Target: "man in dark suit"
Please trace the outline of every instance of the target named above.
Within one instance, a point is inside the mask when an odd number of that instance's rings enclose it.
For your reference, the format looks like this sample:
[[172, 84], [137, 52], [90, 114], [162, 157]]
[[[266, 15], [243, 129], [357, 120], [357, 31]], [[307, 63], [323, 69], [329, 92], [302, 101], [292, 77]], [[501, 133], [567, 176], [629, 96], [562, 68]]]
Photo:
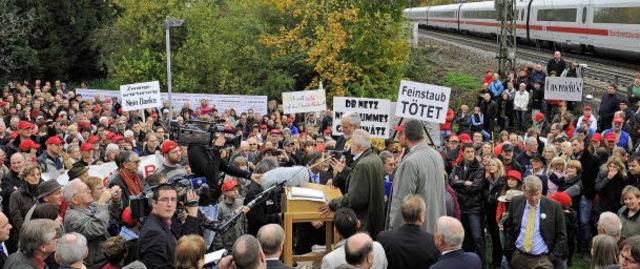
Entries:
[[4, 244], [5, 241], [9, 239], [10, 231], [12, 227], [4, 213], [0, 212], [0, 268], [2, 268], [8, 256], [8, 253]]
[[564, 257], [567, 247], [567, 236], [562, 207], [556, 202], [542, 195], [542, 182], [537, 176], [529, 176], [524, 181], [523, 186], [524, 196], [517, 196], [512, 199], [508, 209], [509, 214], [505, 224], [505, 233], [507, 240], [505, 247], [505, 255], [510, 260], [512, 268], [554, 268], [554, 264], [559, 264]]
[[475, 269], [482, 269], [482, 263], [478, 255], [472, 252], [466, 252], [461, 248], [464, 237], [464, 230], [461, 223], [457, 219], [446, 216], [442, 216], [437, 220], [434, 231], [435, 231], [435, 245], [442, 254], [436, 263], [429, 268], [432, 269], [450, 269], [454, 268]]
[[405, 223], [404, 225], [395, 230], [382, 231], [377, 238], [379, 243], [384, 247], [390, 268], [428, 268], [438, 260], [440, 253], [436, 247], [433, 235], [422, 230], [421, 227], [424, 222], [425, 218], [424, 214], [426, 210], [425, 202], [419, 195], [407, 195], [403, 200], [402, 209], [402, 213]]
[[267, 224], [259, 229], [257, 236], [258, 241], [259, 241], [263, 251], [266, 258], [267, 269], [289, 269], [294, 267], [284, 265], [280, 259], [283, 251], [285, 235], [283, 228], [277, 224]]

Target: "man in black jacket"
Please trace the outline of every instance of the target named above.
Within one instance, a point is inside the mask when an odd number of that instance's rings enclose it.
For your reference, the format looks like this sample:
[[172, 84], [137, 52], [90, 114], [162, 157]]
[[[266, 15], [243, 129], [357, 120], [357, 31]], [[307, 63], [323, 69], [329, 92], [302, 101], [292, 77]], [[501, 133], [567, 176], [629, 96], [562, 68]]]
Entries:
[[[257, 235], [259, 229], [264, 225], [273, 223], [278, 224], [282, 218], [282, 214], [280, 204], [280, 192], [277, 190], [273, 190], [262, 199], [247, 213], [248, 229], [248, 233], [255, 236]], [[256, 198], [261, 193], [266, 189], [260, 184], [262, 178], [258, 177], [253, 179], [248, 186], [247, 194], [244, 201], [244, 205], [246, 205]], [[256, 165], [256, 172], [262, 174], [277, 167], [277, 163], [272, 159], [266, 158]]]
[[188, 234], [197, 234], [199, 230], [199, 224], [197, 218], [197, 214], [198, 210], [197, 206], [186, 206], [188, 216], [181, 225], [181, 234], [177, 234], [172, 228], [171, 220], [174, 215], [178, 201], [176, 190], [169, 185], [161, 185], [154, 190], [152, 205], [153, 210], [141, 229], [140, 233], [137, 253], [140, 260], [144, 263], [147, 268], [175, 268], [175, 257], [177, 240], [180, 236]]
[[484, 93], [483, 100], [480, 104], [481, 111], [484, 116], [484, 124], [483, 129], [487, 132], [493, 137], [493, 133], [495, 126], [495, 120], [498, 115], [498, 106], [496, 102], [492, 100], [490, 93]]
[[615, 112], [619, 110], [621, 98], [617, 94], [617, 86], [614, 84], [610, 84], [608, 87], [606, 92], [601, 99], [600, 106], [598, 111], [599, 115], [598, 120], [598, 131], [602, 131], [612, 126], [612, 123]]
[[559, 77], [564, 71], [566, 67], [566, 63], [561, 57], [561, 53], [560, 51], [556, 51], [554, 55], [554, 58], [550, 60], [549, 61], [547, 65], [547, 74], [551, 75], [553, 70], [554, 72], [555, 70], [557, 76]]
[[462, 223], [467, 236], [464, 237], [463, 248], [465, 251], [474, 252], [481, 258], [483, 266], [485, 265], [485, 226], [483, 220], [485, 213], [483, 205], [487, 194], [486, 183], [484, 179], [485, 168], [475, 157], [475, 149], [472, 143], [463, 145], [463, 156], [464, 160], [455, 166], [449, 178], [449, 183], [456, 193], [458, 200], [462, 217]]
[[433, 235], [422, 230], [421, 227], [425, 219], [425, 215], [426, 207], [425, 202], [419, 195], [407, 195], [403, 200], [402, 209], [402, 213], [405, 224], [397, 229], [393, 230], [383, 231], [378, 235], [377, 240], [384, 248], [388, 262], [388, 268], [428, 268], [436, 262], [440, 256], [440, 252], [436, 247]]

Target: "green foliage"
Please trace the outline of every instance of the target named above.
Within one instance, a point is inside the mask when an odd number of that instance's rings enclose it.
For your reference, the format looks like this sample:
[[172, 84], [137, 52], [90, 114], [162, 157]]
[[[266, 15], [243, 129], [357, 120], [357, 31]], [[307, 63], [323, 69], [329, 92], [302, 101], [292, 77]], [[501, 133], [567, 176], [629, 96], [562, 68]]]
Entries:
[[479, 89], [480, 85], [479, 84], [479, 79], [469, 75], [455, 71], [451, 71], [447, 73], [446, 78], [444, 82], [444, 86], [450, 87], [454, 87], [458, 88], [462, 90], [474, 90]]

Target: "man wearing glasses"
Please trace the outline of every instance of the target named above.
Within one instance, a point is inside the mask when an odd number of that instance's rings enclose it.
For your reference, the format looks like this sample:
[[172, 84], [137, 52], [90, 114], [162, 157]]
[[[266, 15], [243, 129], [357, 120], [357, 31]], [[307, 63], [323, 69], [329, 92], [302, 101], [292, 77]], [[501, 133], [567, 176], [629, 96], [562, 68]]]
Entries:
[[[197, 196], [192, 192], [188, 193], [187, 198], [189, 201], [186, 206], [188, 216], [181, 225], [180, 234], [176, 234], [172, 228], [172, 217], [175, 213], [178, 201], [177, 193], [175, 189], [169, 185], [164, 184], [157, 187], [154, 191], [152, 203], [152, 211], [141, 229], [138, 246], [137, 253], [138, 258], [144, 263], [147, 268], [175, 268], [175, 257], [177, 241], [177, 237], [188, 234], [195, 234], [199, 233], [199, 223], [197, 219]], [[191, 201], [196, 201], [195, 206], [191, 206]]]
[[615, 265], [607, 266], [606, 269], [640, 269], [640, 235], [636, 235], [626, 239], [620, 244], [619, 264]]

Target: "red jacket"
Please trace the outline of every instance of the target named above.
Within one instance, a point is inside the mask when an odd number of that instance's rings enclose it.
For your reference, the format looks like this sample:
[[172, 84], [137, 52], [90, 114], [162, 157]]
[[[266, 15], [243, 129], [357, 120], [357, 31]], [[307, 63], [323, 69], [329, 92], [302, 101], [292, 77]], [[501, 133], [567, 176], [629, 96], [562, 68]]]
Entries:
[[446, 122], [441, 124], [440, 125], [440, 130], [447, 131], [451, 130], [452, 126], [452, 122], [455, 116], [454, 111], [450, 108], [449, 107], [446, 117]]
[[569, 125], [564, 131], [564, 132], [567, 136], [569, 140], [570, 139], [573, 137], [575, 130], [576, 129], [572, 123], [569, 123]]
[[491, 84], [495, 79], [493, 75], [492, 75], [490, 76], [485, 76], [483, 80], [483, 85], [484, 83]]

